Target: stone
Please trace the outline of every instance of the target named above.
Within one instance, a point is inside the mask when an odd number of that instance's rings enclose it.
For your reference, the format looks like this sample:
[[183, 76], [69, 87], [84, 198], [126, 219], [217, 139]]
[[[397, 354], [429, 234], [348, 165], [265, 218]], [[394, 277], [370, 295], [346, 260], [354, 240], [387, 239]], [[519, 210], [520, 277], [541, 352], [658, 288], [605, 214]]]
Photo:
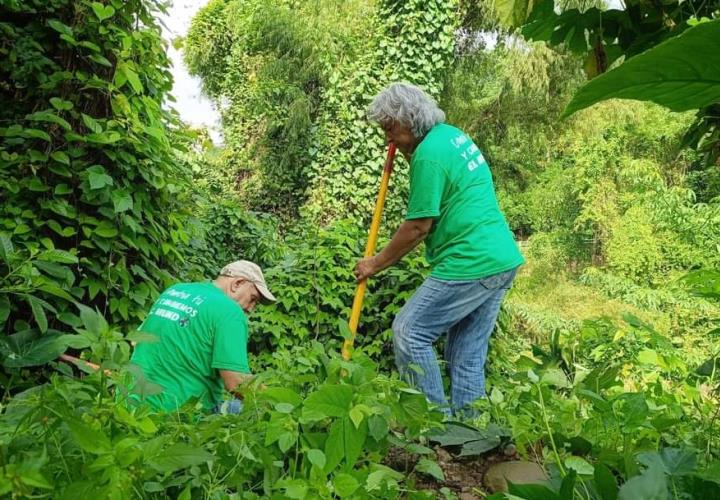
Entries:
[[504, 449], [503, 450], [504, 455], [510, 457], [514, 456], [516, 454], [517, 450], [516, 446], [514, 444], [510, 443], [510, 444], [506, 445]]
[[507, 492], [508, 488], [507, 481], [518, 484], [547, 483], [548, 477], [543, 468], [534, 462], [524, 461], [509, 461], [495, 464], [488, 469], [484, 477], [484, 482], [487, 489], [492, 493], [499, 492]]

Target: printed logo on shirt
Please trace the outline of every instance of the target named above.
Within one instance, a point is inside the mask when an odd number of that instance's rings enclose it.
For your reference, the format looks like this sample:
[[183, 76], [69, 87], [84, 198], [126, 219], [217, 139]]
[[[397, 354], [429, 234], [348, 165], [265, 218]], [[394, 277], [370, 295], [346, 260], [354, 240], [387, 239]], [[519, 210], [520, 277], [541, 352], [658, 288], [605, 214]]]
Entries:
[[198, 311], [193, 305], [198, 306], [204, 302], [204, 297], [200, 295], [195, 296], [191, 299], [192, 305], [182, 302], [191, 298], [191, 294], [173, 289], [167, 291], [163, 294], [180, 300], [174, 300], [170, 298], [161, 297], [153, 309], [150, 314], [175, 322], [180, 321], [180, 326], [184, 327], [188, 324], [190, 319], [197, 316]]

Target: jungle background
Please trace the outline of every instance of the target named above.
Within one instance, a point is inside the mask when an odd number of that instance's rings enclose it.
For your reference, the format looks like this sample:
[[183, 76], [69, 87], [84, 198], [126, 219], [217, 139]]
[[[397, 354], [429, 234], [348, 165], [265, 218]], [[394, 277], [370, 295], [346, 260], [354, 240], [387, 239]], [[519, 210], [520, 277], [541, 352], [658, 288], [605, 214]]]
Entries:
[[[221, 114], [222, 144], [213, 143], [207, 131], [184, 124], [173, 109], [169, 63], [157, 20], [164, 4], [155, 0], [0, 0], [0, 188], [0, 351], [1, 369], [0, 495], [190, 498], [423, 497], [489, 494], [485, 484], [452, 485], [431, 443], [449, 447], [454, 457], [476, 457], [513, 441], [518, 457], [544, 465], [550, 479], [544, 486], [511, 486], [510, 494], [523, 498], [708, 498], [720, 490], [718, 399], [716, 373], [720, 311], [720, 102], [718, 2], [629, 0], [620, 6], [589, 1], [351, 0], [211, 0], [194, 18], [187, 35], [173, 41]], [[377, 91], [398, 79], [418, 84], [437, 99], [449, 122], [468, 132], [489, 160], [501, 206], [527, 260], [503, 306], [487, 365], [488, 399], [477, 403], [482, 415], [450, 440], [435, 437], [441, 417], [394, 374], [390, 324], [428, 271], [421, 248], [369, 282], [353, 363], [338, 357], [355, 288], [351, 270], [363, 251], [385, 152], [383, 133], [365, 119], [365, 109]], [[240, 258], [259, 262], [279, 302], [252, 313], [250, 347], [253, 368], [271, 389], [250, 398], [243, 415], [193, 417], [193, 408], [169, 417], [123, 405], [131, 343], [149, 340], [136, 330], [159, 292], [171, 283], [213, 278], [224, 264]], [[381, 245], [402, 220], [407, 192], [407, 162], [397, 160], [382, 225]], [[612, 80], [632, 81], [640, 58], [663, 75], [635, 95]], [[104, 367], [84, 373], [55, 359], [67, 350]], [[386, 457], [400, 448], [408, 457], [403, 471]], [[708, 85], [690, 89], [684, 70]]]

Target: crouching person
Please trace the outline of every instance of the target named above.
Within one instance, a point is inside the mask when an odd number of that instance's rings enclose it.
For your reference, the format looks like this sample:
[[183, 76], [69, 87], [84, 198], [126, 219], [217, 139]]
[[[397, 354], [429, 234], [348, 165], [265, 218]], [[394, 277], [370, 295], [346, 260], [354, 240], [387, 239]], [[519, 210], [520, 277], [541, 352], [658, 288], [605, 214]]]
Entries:
[[161, 387], [163, 391], [144, 399], [160, 411], [175, 411], [192, 398], [198, 398], [207, 410], [226, 413], [238, 413], [242, 407], [241, 399], [224, 400], [225, 391], [236, 394], [240, 385], [251, 379], [247, 353], [248, 327], [247, 313], [251, 312], [258, 302], [268, 303], [276, 301], [266, 283], [260, 267], [252, 262], [242, 260], [226, 265], [214, 281], [176, 284], [165, 290], [154, 304], [139, 330], [157, 337], [154, 341], [144, 342], [137, 345], [130, 361], [140, 367], [146, 380]]

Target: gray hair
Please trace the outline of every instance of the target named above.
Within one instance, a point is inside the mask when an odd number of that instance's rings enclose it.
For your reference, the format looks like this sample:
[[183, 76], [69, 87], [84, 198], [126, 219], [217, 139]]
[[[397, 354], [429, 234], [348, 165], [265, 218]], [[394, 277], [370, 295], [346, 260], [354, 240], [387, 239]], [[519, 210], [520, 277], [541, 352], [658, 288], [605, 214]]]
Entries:
[[421, 138], [434, 126], [445, 121], [445, 114], [438, 106], [436, 101], [419, 87], [403, 82], [392, 84], [377, 95], [368, 108], [367, 115], [370, 120], [380, 123], [391, 120], [408, 125], [416, 138]]

